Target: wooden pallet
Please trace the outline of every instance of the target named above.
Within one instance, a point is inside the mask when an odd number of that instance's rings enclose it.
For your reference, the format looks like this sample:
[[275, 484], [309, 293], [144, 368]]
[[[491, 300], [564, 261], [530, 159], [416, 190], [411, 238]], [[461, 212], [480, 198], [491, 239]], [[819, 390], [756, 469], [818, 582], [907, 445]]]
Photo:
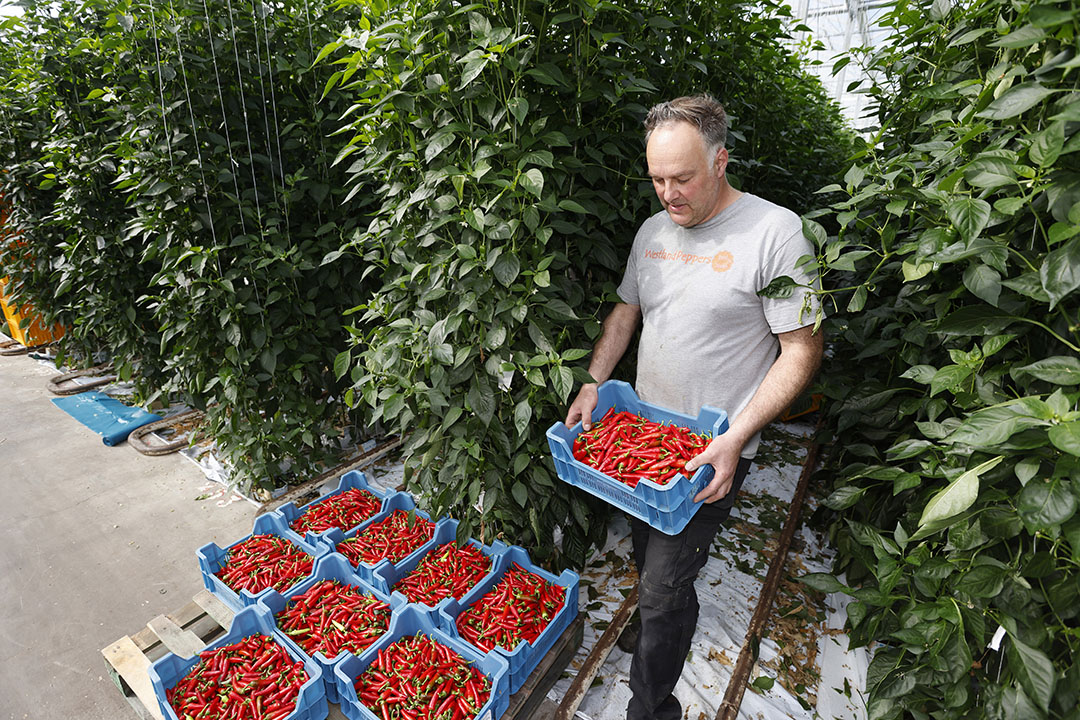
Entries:
[[[139, 633], [121, 638], [102, 650], [109, 675], [140, 718], [144, 720], [164, 720], [148, 675], [152, 663], [169, 652], [191, 656], [225, 633], [235, 612], [204, 588], [191, 601], [177, 611], [155, 617]], [[511, 696], [509, 707], [500, 720], [528, 720], [544, 701], [546, 694], [559, 678], [580, 646], [583, 636], [584, 618], [580, 613], [557, 641], [519, 691]], [[331, 703], [328, 720], [346, 720], [338, 705]]]

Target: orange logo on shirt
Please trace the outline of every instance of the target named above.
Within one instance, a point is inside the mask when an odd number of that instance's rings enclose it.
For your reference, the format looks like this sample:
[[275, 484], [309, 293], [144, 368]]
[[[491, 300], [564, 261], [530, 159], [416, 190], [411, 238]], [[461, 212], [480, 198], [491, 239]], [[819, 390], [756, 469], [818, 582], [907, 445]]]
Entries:
[[716, 272], [726, 272], [734, 265], [734, 259], [731, 253], [727, 251], [719, 251], [712, 259], [711, 267]]

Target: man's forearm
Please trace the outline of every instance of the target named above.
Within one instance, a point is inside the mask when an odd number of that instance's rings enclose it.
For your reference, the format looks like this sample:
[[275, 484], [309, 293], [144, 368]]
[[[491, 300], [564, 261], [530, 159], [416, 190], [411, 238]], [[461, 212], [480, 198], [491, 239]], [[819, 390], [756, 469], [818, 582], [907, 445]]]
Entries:
[[789, 334], [787, 338], [782, 338], [782, 352], [769, 371], [748, 405], [740, 413], [727, 431], [744, 444], [759, 431], [788, 407], [811, 382], [820, 365], [823, 343], [821, 334], [813, 335], [806, 328]]
[[636, 330], [640, 317], [640, 306], [617, 303], [604, 321], [601, 335], [594, 347], [589, 367], [589, 373], [599, 383], [606, 381], [625, 352]]

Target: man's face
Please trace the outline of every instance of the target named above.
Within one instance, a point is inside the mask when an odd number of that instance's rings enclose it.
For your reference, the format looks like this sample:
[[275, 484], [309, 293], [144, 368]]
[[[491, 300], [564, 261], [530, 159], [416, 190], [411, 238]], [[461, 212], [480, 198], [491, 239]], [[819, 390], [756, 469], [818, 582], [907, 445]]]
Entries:
[[659, 199], [673, 221], [684, 227], [693, 227], [713, 217], [721, 209], [723, 194], [723, 178], [727, 161], [727, 152], [723, 148], [717, 152], [711, 168], [709, 154], [703, 138], [695, 126], [685, 122], [675, 122], [658, 127], [651, 133], [646, 150], [648, 171]]

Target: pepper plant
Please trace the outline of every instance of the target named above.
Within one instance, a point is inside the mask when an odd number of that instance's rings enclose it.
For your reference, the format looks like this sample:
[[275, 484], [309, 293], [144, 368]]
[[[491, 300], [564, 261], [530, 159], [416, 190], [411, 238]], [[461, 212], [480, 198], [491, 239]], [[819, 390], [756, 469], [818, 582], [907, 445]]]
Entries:
[[320, 53], [336, 70], [328, 85], [352, 100], [339, 132], [349, 139], [338, 158], [355, 190], [372, 187], [377, 206], [368, 228], [339, 252], [362, 257], [382, 289], [352, 311], [357, 344], [337, 357], [336, 370], [353, 381], [349, 401], [368, 407], [374, 419], [409, 435], [406, 458], [409, 488], [424, 495], [435, 513], [454, 512], [462, 536], [511, 538], [554, 564], [582, 563], [589, 545], [604, 537], [607, 505], [556, 481], [543, 431], [564, 415], [575, 384], [591, 380], [583, 368], [606, 302], [611, 299], [637, 224], [659, 208], [643, 171], [642, 118], [654, 101], [707, 90], [722, 98], [735, 117], [733, 172], [747, 187], [797, 208], [805, 207], [806, 178], [829, 178], [847, 155], [847, 137], [837, 110], [778, 43], [783, 27], [777, 4], [751, 7], [715, 3], [482, 2], [471, 4], [426, 0], [393, 6], [372, 2], [370, 15]]
[[143, 402], [162, 394], [207, 410], [206, 428], [241, 484], [280, 485], [342, 450], [337, 437], [347, 427], [365, 424], [341, 404], [342, 391], [330, 368], [346, 340], [341, 313], [367, 296], [354, 256], [321, 265], [322, 258], [365, 222], [365, 193], [342, 205], [344, 172], [331, 166], [336, 150], [328, 136], [343, 107], [336, 96], [320, 99], [328, 71], [311, 68], [316, 48], [338, 35], [353, 13], [297, 0], [270, 5], [260, 2], [207, 3], [202, 0], [101, 0], [66, 2], [26, 3], [23, 17], [5, 21], [0, 88], [2, 179], [18, 238], [5, 243], [4, 265], [22, 299], [68, 328], [64, 349], [111, 357], [123, 377], [134, 379]]
[[872, 79], [863, 89], [876, 100], [879, 127], [840, 184], [825, 189], [846, 197], [806, 225], [820, 244], [833, 353], [821, 381], [829, 399], [834, 446], [824, 476], [834, 480], [825, 504], [836, 513], [832, 525], [842, 576], [808, 575], [815, 588], [849, 593], [848, 621], [855, 644], [877, 643], [867, 679], [870, 718], [1080, 719], [1080, 514], [1080, 302], [1080, 133], [1076, 3], [993, 0], [958, 4], [901, 0], [886, 15], [890, 41], [854, 54]]

